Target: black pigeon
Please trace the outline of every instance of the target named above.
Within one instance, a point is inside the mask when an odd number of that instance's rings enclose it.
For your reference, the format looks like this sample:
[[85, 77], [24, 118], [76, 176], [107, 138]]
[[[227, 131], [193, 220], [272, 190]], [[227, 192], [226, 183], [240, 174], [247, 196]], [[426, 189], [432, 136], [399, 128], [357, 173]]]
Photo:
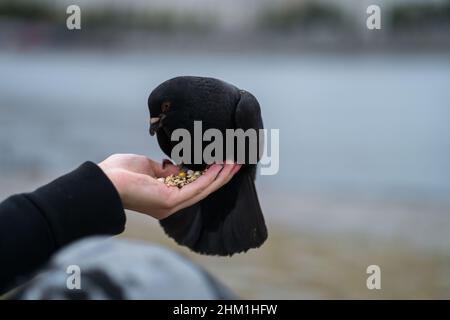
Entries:
[[[256, 164], [246, 163], [230, 182], [197, 204], [179, 211], [167, 218], [159, 222], [167, 234], [180, 244], [188, 247], [197, 253], [226, 256], [260, 247], [267, 237], [267, 230], [255, 188]], [[152, 91], [148, 99], [148, 105], [151, 119], [150, 134], [156, 133], [159, 145], [165, 154], [170, 157], [172, 148], [179, 142], [170, 140], [172, 131], [179, 128], [187, 129], [193, 138], [194, 121], [202, 121], [203, 132], [210, 128], [219, 129], [225, 138], [225, 130], [240, 128], [244, 130], [251, 128], [258, 130], [263, 128], [259, 103], [252, 94], [218, 79], [202, 77], [182, 76], [165, 81]], [[184, 164], [191, 170], [203, 170], [207, 165], [203, 163], [194, 165]], [[192, 150], [191, 157], [195, 157]]]

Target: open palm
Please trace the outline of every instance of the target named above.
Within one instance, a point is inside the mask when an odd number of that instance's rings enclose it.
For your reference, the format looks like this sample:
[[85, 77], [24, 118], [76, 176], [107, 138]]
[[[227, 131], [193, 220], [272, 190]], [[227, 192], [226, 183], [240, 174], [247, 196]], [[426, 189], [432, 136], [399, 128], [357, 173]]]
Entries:
[[156, 179], [160, 177], [165, 177], [171, 174], [178, 174], [179, 168], [171, 163], [164, 166], [160, 163], [141, 155], [129, 154], [116, 154], [109, 157], [98, 165], [102, 169], [115, 186], [121, 198], [124, 208], [150, 215], [158, 219], [162, 219], [179, 210], [192, 205], [201, 200], [227, 183], [241, 167], [239, 164], [215, 164], [209, 167], [204, 174], [195, 181], [187, 185], [180, 189], [176, 187], [169, 187]]

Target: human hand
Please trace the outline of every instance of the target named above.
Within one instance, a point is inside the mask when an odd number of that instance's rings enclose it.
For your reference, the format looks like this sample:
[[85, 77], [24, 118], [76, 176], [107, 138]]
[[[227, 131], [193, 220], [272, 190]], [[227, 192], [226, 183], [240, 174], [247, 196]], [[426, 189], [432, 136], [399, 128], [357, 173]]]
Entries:
[[209, 167], [203, 175], [193, 182], [180, 189], [176, 187], [169, 187], [156, 179], [160, 177], [165, 177], [171, 174], [178, 174], [179, 168], [172, 164], [168, 164], [163, 167], [161, 163], [156, 162], [142, 155], [126, 154], [115, 154], [98, 164], [111, 181], [119, 193], [124, 208], [143, 213], [151, 216], [157, 219], [162, 219], [167, 217], [183, 208], [188, 207], [207, 197], [209, 194], [217, 190], [229, 181], [239, 170], [242, 165], [236, 164], [215, 164]]

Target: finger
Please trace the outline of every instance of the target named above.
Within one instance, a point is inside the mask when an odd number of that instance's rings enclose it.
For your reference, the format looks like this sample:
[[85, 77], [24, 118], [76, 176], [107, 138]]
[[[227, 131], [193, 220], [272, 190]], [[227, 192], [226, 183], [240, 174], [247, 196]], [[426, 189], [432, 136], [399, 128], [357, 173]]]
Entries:
[[172, 174], [178, 174], [179, 172], [179, 168], [175, 165], [166, 161], [164, 164], [157, 162], [151, 159], [147, 158], [149, 166], [151, 169], [153, 175], [157, 177], [164, 177], [168, 176]]
[[173, 175], [177, 175], [180, 171], [180, 169], [178, 166], [171, 164], [166, 164], [164, 168], [160, 167], [157, 167], [159, 168], [155, 170], [155, 173], [156, 177], [166, 177], [173, 174]]
[[168, 172], [161, 172], [161, 164], [143, 155], [133, 154], [114, 154], [104, 161], [98, 165], [104, 168], [119, 168], [124, 169], [129, 171], [154, 177], [158, 173], [162, 174], [165, 173], [171, 174], [177, 172], [174, 167], [168, 168]]
[[230, 181], [235, 174], [240, 169], [241, 165], [235, 164], [228, 164], [220, 173], [213, 183], [211, 184], [197, 195], [191, 199], [187, 200], [193, 204], [201, 200], [219, 189], [224, 185]]
[[[234, 164], [226, 164], [217, 176], [215, 180], [206, 187], [192, 197], [184, 200], [179, 205], [174, 208], [171, 212], [175, 212], [181, 209], [192, 205], [202, 200], [212, 193], [216, 191], [231, 180], [234, 175], [238, 172], [242, 165]], [[194, 185], [200, 178], [197, 180], [189, 185]]]
[[174, 163], [169, 159], [165, 158], [164, 158], [162, 162], [162, 168], [165, 168], [166, 165], [169, 165]]
[[226, 169], [222, 170], [218, 176], [214, 181], [214, 182], [198, 194], [191, 198], [181, 203], [170, 212], [171, 213], [176, 212], [182, 209], [190, 206], [202, 200], [212, 193], [216, 191], [221, 187], [230, 181], [234, 175], [233, 171], [237, 172], [241, 166], [239, 165], [237, 170], [235, 165], [231, 170]]
[[231, 173], [233, 175], [234, 175], [239, 171], [242, 166], [242, 164], [236, 164]]

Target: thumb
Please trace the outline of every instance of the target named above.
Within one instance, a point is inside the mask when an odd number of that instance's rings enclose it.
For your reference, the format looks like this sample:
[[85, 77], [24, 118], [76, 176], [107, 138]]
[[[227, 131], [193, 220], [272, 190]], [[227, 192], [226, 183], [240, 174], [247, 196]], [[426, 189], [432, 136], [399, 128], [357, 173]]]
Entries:
[[155, 172], [158, 177], [165, 177], [172, 174], [178, 174], [180, 170], [178, 166], [174, 165], [171, 161], [167, 159], [163, 159], [162, 165], [161, 166], [158, 171], [159, 172]]

